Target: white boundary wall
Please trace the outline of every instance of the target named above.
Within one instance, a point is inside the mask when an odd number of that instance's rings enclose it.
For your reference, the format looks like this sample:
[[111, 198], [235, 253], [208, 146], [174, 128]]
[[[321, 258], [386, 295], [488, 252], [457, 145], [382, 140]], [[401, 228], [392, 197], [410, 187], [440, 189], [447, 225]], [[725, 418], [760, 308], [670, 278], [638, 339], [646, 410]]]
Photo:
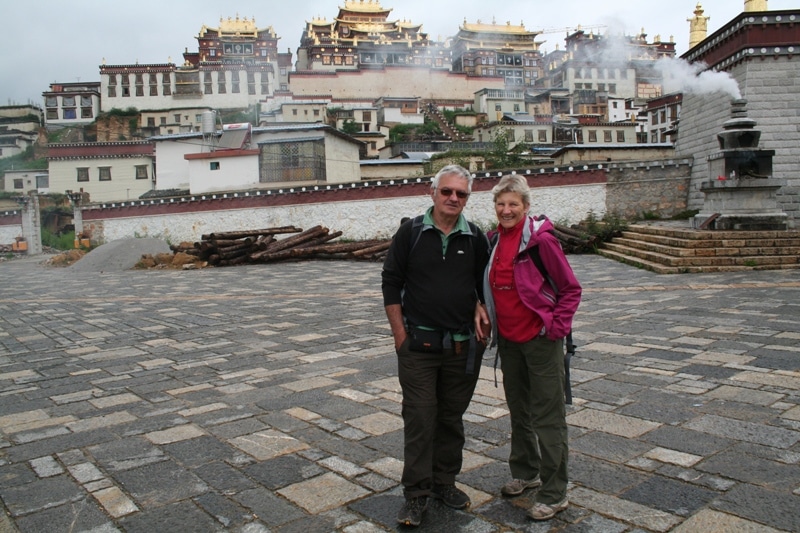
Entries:
[[[344, 239], [361, 240], [391, 237], [399, 226], [401, 218], [419, 215], [433, 203], [427, 194], [410, 197], [319, 203], [307, 203], [283, 206], [195, 212], [130, 218], [112, 218], [102, 220], [102, 242], [133, 237], [146, 237], [163, 239], [173, 244], [185, 241], [198, 242], [203, 234], [290, 225], [308, 229], [316, 225], [322, 225], [333, 231], [342, 231]], [[585, 219], [588, 212], [593, 211], [598, 218], [605, 214], [606, 198], [606, 184], [590, 184], [553, 187], [532, 188], [531, 214], [545, 214], [552, 220], [561, 224], [573, 224]], [[464, 214], [485, 229], [496, 221], [491, 192], [473, 192]]]
[[14, 224], [12, 225], [0, 225], [0, 244], [8, 245], [15, 242], [16, 237], [22, 236], [22, 224]]

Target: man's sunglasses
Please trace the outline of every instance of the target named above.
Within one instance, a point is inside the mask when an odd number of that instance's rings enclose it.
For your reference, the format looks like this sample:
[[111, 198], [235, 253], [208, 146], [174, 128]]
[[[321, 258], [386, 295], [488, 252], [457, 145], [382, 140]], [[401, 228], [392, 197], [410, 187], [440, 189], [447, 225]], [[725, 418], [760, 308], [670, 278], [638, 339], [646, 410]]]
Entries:
[[457, 190], [449, 188], [439, 188], [438, 190], [441, 195], [445, 197], [450, 197], [454, 192], [458, 199], [465, 199], [469, 197], [470, 193], [461, 190]]

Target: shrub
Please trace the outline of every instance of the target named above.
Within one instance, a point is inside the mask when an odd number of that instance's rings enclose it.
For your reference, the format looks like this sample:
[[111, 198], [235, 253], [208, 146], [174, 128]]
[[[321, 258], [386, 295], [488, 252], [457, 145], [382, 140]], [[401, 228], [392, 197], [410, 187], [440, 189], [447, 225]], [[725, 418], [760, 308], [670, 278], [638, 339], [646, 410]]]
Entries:
[[69, 250], [74, 249], [75, 232], [73, 231], [63, 233], [58, 235], [44, 228], [43, 227], [41, 237], [43, 246], [46, 246], [60, 250]]
[[586, 237], [596, 237], [598, 241], [605, 242], [609, 241], [613, 238], [621, 235], [622, 231], [626, 230], [628, 226], [628, 222], [616, 213], [606, 213], [600, 220], [595, 212], [591, 210], [587, 213], [586, 219], [578, 225], [581, 231], [585, 232]]
[[675, 214], [672, 217], [673, 220], [687, 220], [692, 218], [698, 214], [700, 210], [694, 209], [696, 210], [685, 210]]

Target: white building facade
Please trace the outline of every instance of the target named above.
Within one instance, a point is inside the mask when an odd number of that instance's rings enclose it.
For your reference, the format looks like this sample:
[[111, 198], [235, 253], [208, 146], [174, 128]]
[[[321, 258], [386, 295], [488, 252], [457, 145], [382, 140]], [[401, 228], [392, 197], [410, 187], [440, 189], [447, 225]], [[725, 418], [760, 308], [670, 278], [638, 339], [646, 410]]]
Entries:
[[277, 46], [278, 37], [271, 27], [257, 28], [254, 19], [236, 18], [221, 19], [218, 28], [203, 26], [197, 36], [198, 52], [184, 52], [184, 60], [180, 65], [170, 61], [159, 64], [108, 65], [104, 63], [100, 66], [102, 110], [135, 108], [139, 110], [164, 109], [188, 107], [208, 107], [216, 109], [244, 109], [257, 106], [259, 101], [272, 94], [281, 84], [280, 65], [287, 61], [279, 61]]
[[50, 90], [43, 93], [45, 116], [45, 125], [51, 129], [91, 124], [96, 119], [101, 108], [100, 83], [96, 82], [88, 83], [54, 83], [50, 85]]

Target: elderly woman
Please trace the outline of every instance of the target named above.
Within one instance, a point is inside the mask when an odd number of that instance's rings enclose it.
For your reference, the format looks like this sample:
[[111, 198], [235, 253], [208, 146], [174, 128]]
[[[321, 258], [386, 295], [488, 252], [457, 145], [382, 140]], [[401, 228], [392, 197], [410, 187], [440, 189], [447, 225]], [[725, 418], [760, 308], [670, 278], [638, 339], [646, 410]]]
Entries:
[[529, 216], [530, 190], [524, 177], [513, 175], [502, 178], [492, 190], [498, 225], [489, 235], [494, 248], [483, 278], [487, 312], [476, 311], [476, 330], [487, 336], [490, 323], [492, 346], [496, 345], [503, 375], [503, 384], [511, 421], [511, 447], [509, 462], [512, 479], [501, 488], [502, 495], [515, 496], [530, 488], [540, 487], [528, 516], [534, 520], [548, 520], [568, 507], [567, 490], [568, 438], [564, 397], [565, 391], [564, 338], [570, 332], [572, 320], [581, 300], [581, 287], [566, 259], [549, 219]]

